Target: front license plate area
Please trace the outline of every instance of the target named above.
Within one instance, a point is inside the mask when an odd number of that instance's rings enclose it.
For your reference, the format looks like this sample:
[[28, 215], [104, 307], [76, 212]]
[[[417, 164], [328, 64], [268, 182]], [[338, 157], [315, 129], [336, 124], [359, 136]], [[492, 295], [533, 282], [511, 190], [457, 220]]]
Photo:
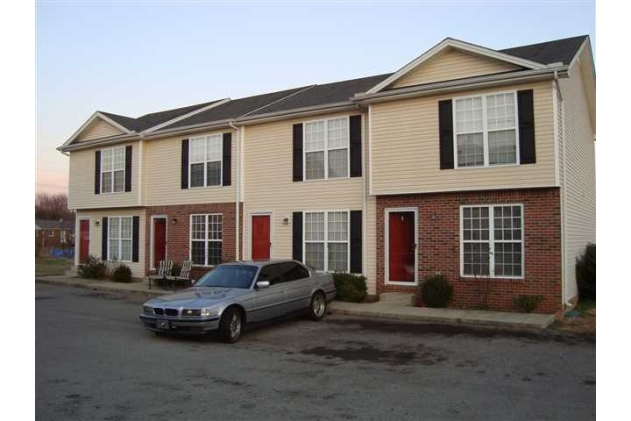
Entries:
[[160, 329], [166, 330], [170, 330], [170, 322], [167, 320], [158, 320], [156, 324], [157, 328]]

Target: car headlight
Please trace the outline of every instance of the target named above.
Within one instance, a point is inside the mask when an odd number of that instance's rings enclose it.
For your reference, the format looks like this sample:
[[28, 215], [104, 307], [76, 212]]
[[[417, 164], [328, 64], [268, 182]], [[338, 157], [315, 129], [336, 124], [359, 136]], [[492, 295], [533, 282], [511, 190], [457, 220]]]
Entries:
[[181, 314], [183, 315], [181, 316], [200, 316], [201, 314], [201, 310], [199, 309], [183, 309]]
[[143, 313], [149, 315], [153, 315], [154, 313], [153, 308], [149, 306], [143, 306]]
[[218, 310], [209, 308], [205, 308], [201, 309], [201, 316], [204, 317], [216, 316], [218, 314]]

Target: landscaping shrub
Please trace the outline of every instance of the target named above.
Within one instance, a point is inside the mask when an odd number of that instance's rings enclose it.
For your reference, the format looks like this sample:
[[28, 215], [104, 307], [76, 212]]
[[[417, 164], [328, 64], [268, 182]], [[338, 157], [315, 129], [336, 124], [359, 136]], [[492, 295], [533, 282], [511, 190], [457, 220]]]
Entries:
[[78, 267], [78, 273], [80, 277], [90, 279], [102, 279], [106, 278], [107, 271], [107, 267], [106, 263], [101, 261], [94, 256], [90, 255], [86, 263]]
[[361, 275], [356, 275], [348, 273], [335, 273], [333, 276], [336, 288], [336, 297], [335, 299], [339, 301], [354, 302], [358, 303], [363, 301], [367, 294], [366, 278]]
[[446, 307], [451, 299], [453, 294], [453, 287], [442, 273], [438, 273], [425, 279], [420, 287], [422, 299], [425, 306], [433, 308], [439, 308]]
[[580, 298], [587, 299], [596, 299], [596, 245], [591, 243], [586, 246], [584, 253], [576, 259], [576, 263], [575, 267], [576, 271], [576, 279]]
[[514, 304], [521, 312], [530, 313], [535, 310], [542, 301], [545, 298], [541, 295], [520, 295], [514, 299]]
[[112, 270], [111, 275], [111, 280], [115, 282], [123, 282], [127, 283], [132, 281], [132, 274], [131, 269], [127, 266], [123, 264], [120, 264]]

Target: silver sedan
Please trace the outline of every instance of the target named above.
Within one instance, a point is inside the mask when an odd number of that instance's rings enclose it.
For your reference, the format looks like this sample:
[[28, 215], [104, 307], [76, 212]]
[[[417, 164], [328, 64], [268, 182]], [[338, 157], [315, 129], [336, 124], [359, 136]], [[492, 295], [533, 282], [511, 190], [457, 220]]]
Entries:
[[293, 260], [277, 260], [262, 262], [237, 262], [222, 264], [206, 274], [190, 288], [174, 294], [154, 298], [144, 304], [140, 319], [145, 328], [159, 334], [172, 333], [202, 334], [217, 330], [221, 339], [231, 344], [237, 341], [245, 324], [264, 321], [289, 314], [306, 312], [312, 320], [319, 320], [326, 314], [327, 304], [335, 298], [335, 285], [330, 274], [320, 274], [311, 271], [301, 263]]

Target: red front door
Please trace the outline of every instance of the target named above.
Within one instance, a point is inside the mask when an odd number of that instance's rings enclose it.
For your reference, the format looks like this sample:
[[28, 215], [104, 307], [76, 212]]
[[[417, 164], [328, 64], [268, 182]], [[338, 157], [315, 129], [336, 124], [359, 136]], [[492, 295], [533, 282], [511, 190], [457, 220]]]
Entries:
[[252, 218], [252, 260], [268, 260], [270, 257], [270, 215], [254, 215]]
[[79, 259], [80, 263], [86, 263], [88, 259], [89, 253], [89, 232], [90, 220], [80, 220], [80, 232], [79, 255]]
[[154, 218], [154, 235], [153, 264], [153, 268], [158, 268], [160, 261], [165, 260], [166, 256], [166, 218]]
[[388, 262], [389, 266], [388, 280], [392, 282], [415, 282], [415, 255], [416, 251], [415, 236], [415, 213], [412, 211], [394, 211], [389, 213], [388, 224], [389, 234], [388, 243], [389, 257]]

